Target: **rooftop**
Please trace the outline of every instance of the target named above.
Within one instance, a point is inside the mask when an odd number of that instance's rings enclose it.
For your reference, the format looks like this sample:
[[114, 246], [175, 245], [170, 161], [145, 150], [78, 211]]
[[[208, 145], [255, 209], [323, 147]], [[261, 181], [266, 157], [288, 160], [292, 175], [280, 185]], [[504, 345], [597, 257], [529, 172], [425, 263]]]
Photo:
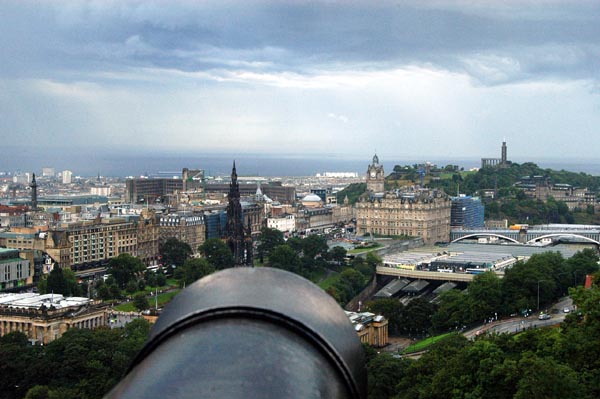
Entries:
[[90, 299], [82, 297], [68, 297], [66, 298], [59, 294], [44, 294], [44, 295], [33, 293], [22, 293], [18, 294], [0, 294], [0, 306], [6, 306], [16, 308], [25, 308], [38, 309], [42, 307], [53, 307], [56, 309], [61, 309], [76, 306], [85, 305], [91, 303]]

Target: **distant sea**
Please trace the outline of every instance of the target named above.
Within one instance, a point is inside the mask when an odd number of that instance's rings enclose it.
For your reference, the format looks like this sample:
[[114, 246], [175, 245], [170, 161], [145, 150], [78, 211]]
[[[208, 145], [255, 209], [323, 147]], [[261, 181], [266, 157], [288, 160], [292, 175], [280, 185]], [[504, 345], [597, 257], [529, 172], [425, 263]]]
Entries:
[[[334, 155], [311, 155], [305, 156], [289, 155], [239, 154], [216, 154], [180, 155], [171, 153], [167, 154], [147, 154], [121, 149], [117, 152], [83, 151], [57, 155], [55, 151], [36, 154], [29, 151], [6, 151], [4, 156], [0, 159], [0, 172], [28, 172], [41, 173], [41, 167], [53, 167], [57, 173], [68, 168], [75, 175], [86, 177], [95, 175], [118, 177], [149, 175], [180, 175], [182, 168], [203, 169], [209, 176], [220, 176], [229, 175], [234, 159], [240, 176], [262, 176], [266, 177], [287, 176], [313, 176], [318, 173], [331, 172], [355, 172], [363, 176], [372, 159], [372, 154], [366, 155], [364, 159]], [[514, 159], [516, 163], [533, 162], [544, 168], [582, 172], [594, 175], [600, 175], [600, 162], [596, 160], [585, 161], [579, 160], [558, 160], [554, 159], [540, 160], [528, 160]], [[395, 165], [411, 165], [430, 161], [440, 166], [451, 164], [467, 169], [480, 167], [480, 158], [448, 159], [437, 158], [413, 159], [391, 159], [380, 155], [380, 160], [388, 174]]]

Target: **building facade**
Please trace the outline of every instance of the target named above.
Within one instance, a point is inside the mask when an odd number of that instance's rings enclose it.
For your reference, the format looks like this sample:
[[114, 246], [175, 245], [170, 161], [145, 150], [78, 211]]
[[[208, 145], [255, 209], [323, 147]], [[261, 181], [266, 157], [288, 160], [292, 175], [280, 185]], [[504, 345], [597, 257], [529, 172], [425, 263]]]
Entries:
[[380, 195], [364, 195], [355, 205], [357, 228], [357, 234], [362, 235], [375, 234], [385, 236], [396, 236], [421, 237], [425, 244], [433, 244], [437, 242], [448, 242], [450, 235], [450, 224], [451, 202], [449, 197], [441, 191], [424, 189], [420, 189], [409, 192], [391, 192]]
[[0, 248], [0, 290], [22, 287], [29, 285], [32, 283], [33, 276], [32, 267], [30, 269], [30, 261], [20, 257], [19, 250], [12, 249]]
[[457, 197], [452, 197], [451, 216], [450, 220], [451, 228], [485, 228], [484, 217], [484, 205], [478, 197], [474, 197], [462, 195]]
[[66, 298], [58, 294], [50, 294], [42, 295], [31, 293], [24, 294], [8, 294], [0, 295], [0, 337], [13, 332], [23, 332], [31, 342], [46, 344], [61, 337], [66, 331], [72, 328], [84, 328], [92, 329], [107, 325], [107, 316], [106, 312], [107, 306], [98, 301], [94, 301], [84, 298], [72, 297]]
[[379, 165], [379, 160], [377, 155], [373, 155], [372, 163], [368, 166], [367, 173], [366, 182], [367, 186], [367, 190], [376, 193], [380, 193], [385, 191], [384, 185], [385, 177], [383, 165]]
[[150, 204], [158, 202], [165, 203], [174, 193], [183, 191], [184, 184], [183, 179], [165, 178], [136, 178], [134, 179], [127, 179], [126, 184], [126, 199], [128, 202], [133, 204], [140, 203]]
[[159, 245], [164, 243], [168, 238], [175, 238], [183, 242], [189, 244], [194, 254], [198, 254], [198, 247], [204, 243], [206, 238], [206, 227], [204, 222], [204, 218], [202, 214], [169, 214], [158, 216]]
[[382, 316], [367, 312], [358, 313], [354, 312], [346, 312], [361, 342], [376, 347], [382, 347], [388, 345], [389, 341], [388, 327], [389, 321]]
[[267, 218], [267, 227], [272, 229], [276, 229], [282, 232], [287, 233], [292, 233], [296, 231], [296, 220], [295, 215], [291, 214], [284, 214], [277, 217], [271, 217]]

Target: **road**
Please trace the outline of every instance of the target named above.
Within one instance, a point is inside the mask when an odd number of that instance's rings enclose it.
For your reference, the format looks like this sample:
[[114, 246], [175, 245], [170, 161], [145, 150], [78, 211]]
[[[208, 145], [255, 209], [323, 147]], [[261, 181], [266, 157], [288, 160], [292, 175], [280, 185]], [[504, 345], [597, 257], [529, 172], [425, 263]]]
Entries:
[[546, 320], [538, 320], [539, 313], [535, 313], [528, 317], [515, 317], [508, 319], [495, 321], [475, 328], [464, 333], [467, 338], [472, 338], [483, 333], [517, 333], [532, 328], [545, 327], [559, 324], [563, 321], [567, 314], [562, 311], [566, 308], [573, 311], [572, 299], [567, 297], [562, 299], [550, 308], [543, 311], [552, 317]]
[[123, 312], [111, 311], [109, 313], [108, 322], [111, 329], [115, 328], [119, 328], [123, 327], [130, 322], [140, 317], [139, 314], [132, 312], [131, 313], [127, 312]]

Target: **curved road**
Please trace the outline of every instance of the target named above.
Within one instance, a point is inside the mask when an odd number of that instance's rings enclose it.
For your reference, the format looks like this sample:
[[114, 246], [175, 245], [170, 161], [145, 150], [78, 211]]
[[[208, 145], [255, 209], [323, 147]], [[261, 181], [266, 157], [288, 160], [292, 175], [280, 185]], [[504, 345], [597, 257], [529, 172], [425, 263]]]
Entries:
[[572, 299], [567, 297], [562, 299], [545, 312], [552, 317], [546, 320], [538, 320], [539, 313], [535, 313], [526, 318], [522, 317], [517, 317], [504, 320], [500, 320], [475, 328], [464, 333], [465, 337], [472, 339], [474, 337], [483, 333], [515, 333], [532, 328], [545, 327], [560, 324], [565, 318], [567, 314], [562, 311], [566, 308], [573, 311]]

